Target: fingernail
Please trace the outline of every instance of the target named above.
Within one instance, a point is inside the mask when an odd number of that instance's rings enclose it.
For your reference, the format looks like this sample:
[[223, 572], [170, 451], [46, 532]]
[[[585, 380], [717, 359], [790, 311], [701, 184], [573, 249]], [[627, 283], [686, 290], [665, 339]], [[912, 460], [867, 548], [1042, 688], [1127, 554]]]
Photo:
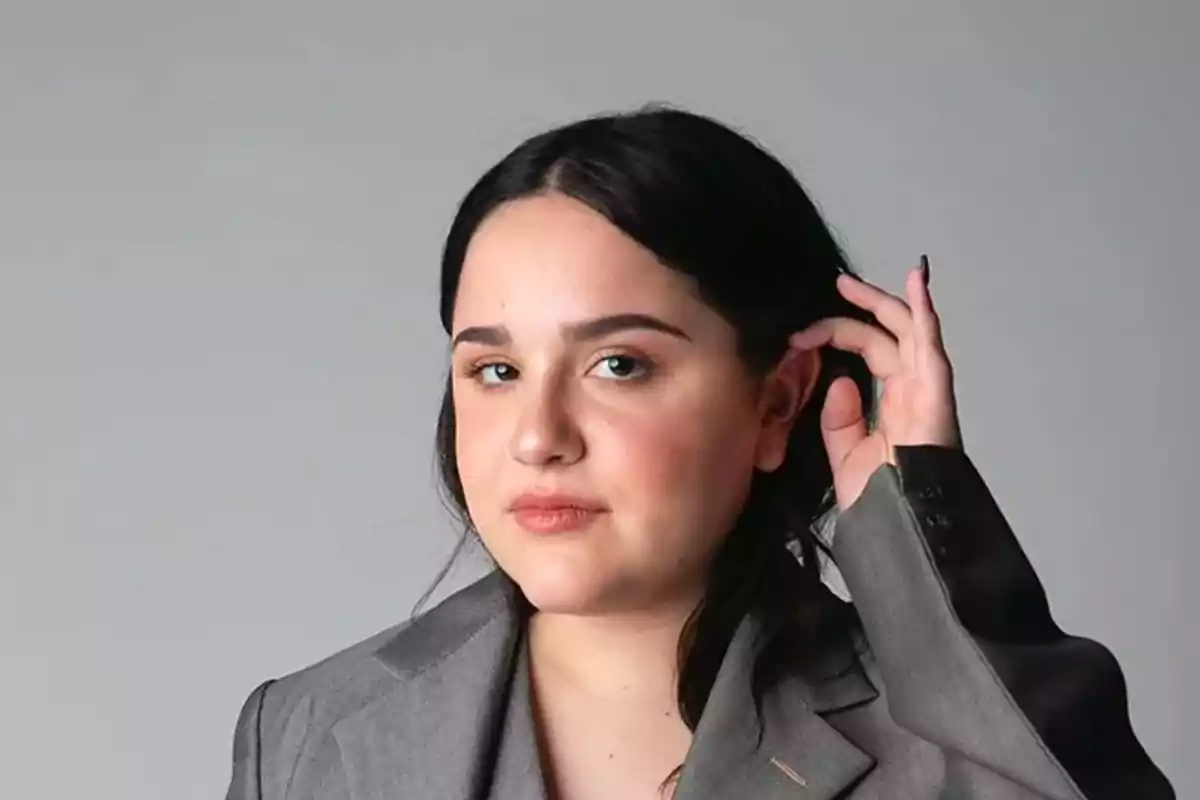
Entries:
[[930, 282], [930, 270], [928, 258], [926, 254], [922, 254], [920, 260], [924, 283], [927, 288]]

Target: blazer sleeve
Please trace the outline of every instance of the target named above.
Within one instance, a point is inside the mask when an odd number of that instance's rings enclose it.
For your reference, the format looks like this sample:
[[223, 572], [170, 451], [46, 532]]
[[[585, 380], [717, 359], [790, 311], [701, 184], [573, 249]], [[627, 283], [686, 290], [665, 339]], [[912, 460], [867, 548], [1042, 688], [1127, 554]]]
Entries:
[[245, 701], [239, 714], [234, 734], [232, 760], [232, 773], [225, 800], [261, 800], [263, 796], [262, 787], [262, 712], [267, 689], [273, 681], [269, 680], [257, 686]]
[[1129, 721], [1125, 680], [1114, 655], [1098, 642], [1064, 633], [1052, 619], [1043, 587], [974, 465], [962, 450], [929, 445], [897, 448], [896, 466], [884, 465], [872, 475], [862, 495], [836, 520], [833, 556], [850, 592], [887, 690], [889, 711], [897, 723], [946, 753], [946, 789], [956, 797], [977, 797], [970, 787], [989, 782], [978, 771], [992, 771], [1027, 788], [1037, 797], [1100, 800], [1137, 797], [1146, 800], [1176, 797], [1171, 787], [1137, 740]]

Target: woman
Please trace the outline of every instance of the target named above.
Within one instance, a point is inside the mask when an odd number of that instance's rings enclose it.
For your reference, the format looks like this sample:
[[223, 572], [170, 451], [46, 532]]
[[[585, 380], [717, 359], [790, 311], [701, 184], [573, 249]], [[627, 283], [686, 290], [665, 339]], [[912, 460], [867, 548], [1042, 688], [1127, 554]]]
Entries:
[[[1103, 645], [1062, 633], [1051, 618], [1041, 586], [960, 442], [951, 371], [930, 296], [928, 263], [908, 274], [902, 299], [856, 278], [812, 203], [785, 167], [751, 142], [715, 121], [679, 110], [652, 109], [585, 120], [533, 137], [488, 171], [465, 198], [449, 233], [442, 265], [441, 318], [453, 348], [437, 438], [444, 485], [470, 536], [478, 534], [499, 569], [433, 609], [302, 671], [258, 687], [246, 701], [237, 727], [230, 799], [514, 798], [1168, 798], [1174, 793], [1130, 730], [1122, 671]], [[832, 555], [853, 603], [828, 590], [820, 566]], [[831, 548], [820, 532], [834, 519]]]

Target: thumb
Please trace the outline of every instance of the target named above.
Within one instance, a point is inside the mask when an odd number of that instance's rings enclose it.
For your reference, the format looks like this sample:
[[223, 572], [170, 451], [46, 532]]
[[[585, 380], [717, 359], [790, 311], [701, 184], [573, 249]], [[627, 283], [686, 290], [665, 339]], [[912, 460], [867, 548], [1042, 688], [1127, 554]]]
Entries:
[[867, 422], [863, 416], [861, 398], [856, 384], [850, 377], [842, 376], [833, 381], [828, 388], [822, 411], [820, 422], [823, 438], [829, 457], [832, 469], [836, 473], [854, 449], [868, 434]]

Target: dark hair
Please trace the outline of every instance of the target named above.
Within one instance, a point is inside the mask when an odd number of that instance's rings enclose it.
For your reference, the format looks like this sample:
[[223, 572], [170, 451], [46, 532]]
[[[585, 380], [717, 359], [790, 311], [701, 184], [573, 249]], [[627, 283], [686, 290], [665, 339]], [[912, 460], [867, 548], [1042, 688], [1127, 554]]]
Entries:
[[[736, 328], [740, 354], [753, 376], [764, 376], [786, 353], [789, 335], [826, 316], [844, 316], [871, 322], [870, 315], [842, 298], [836, 287], [837, 275], [853, 271], [810, 198], [785, 166], [749, 138], [706, 116], [657, 105], [630, 112], [590, 117], [537, 135], [522, 143], [484, 174], [463, 199], [447, 236], [442, 257], [440, 316], [448, 334], [465, 253], [473, 233], [489, 213], [507, 201], [554, 191], [581, 201], [657, 256], [664, 265], [692, 278], [701, 298]], [[818, 423], [828, 384], [841, 374], [851, 377], [859, 388], [865, 417], [873, 419], [875, 404], [873, 378], [861, 357], [828, 347], [822, 350], [822, 369], [811, 398], [794, 425], [783, 464], [773, 473], [756, 472], [743, 510], [712, 561], [704, 599], [686, 623], [679, 645], [678, 703], [683, 721], [694, 731], [736, 627], [747, 612], [761, 615], [766, 639], [754, 666], [755, 702], [792, 657], [830, 637], [851, 636], [858, 624], [851, 605], [838, 601], [821, 582], [821, 557], [830, 555], [815, 527], [834, 507], [831, 470]], [[442, 488], [464, 531], [438, 583], [474, 532], [456, 462], [453, 398], [448, 378], [438, 421], [436, 445]]]

